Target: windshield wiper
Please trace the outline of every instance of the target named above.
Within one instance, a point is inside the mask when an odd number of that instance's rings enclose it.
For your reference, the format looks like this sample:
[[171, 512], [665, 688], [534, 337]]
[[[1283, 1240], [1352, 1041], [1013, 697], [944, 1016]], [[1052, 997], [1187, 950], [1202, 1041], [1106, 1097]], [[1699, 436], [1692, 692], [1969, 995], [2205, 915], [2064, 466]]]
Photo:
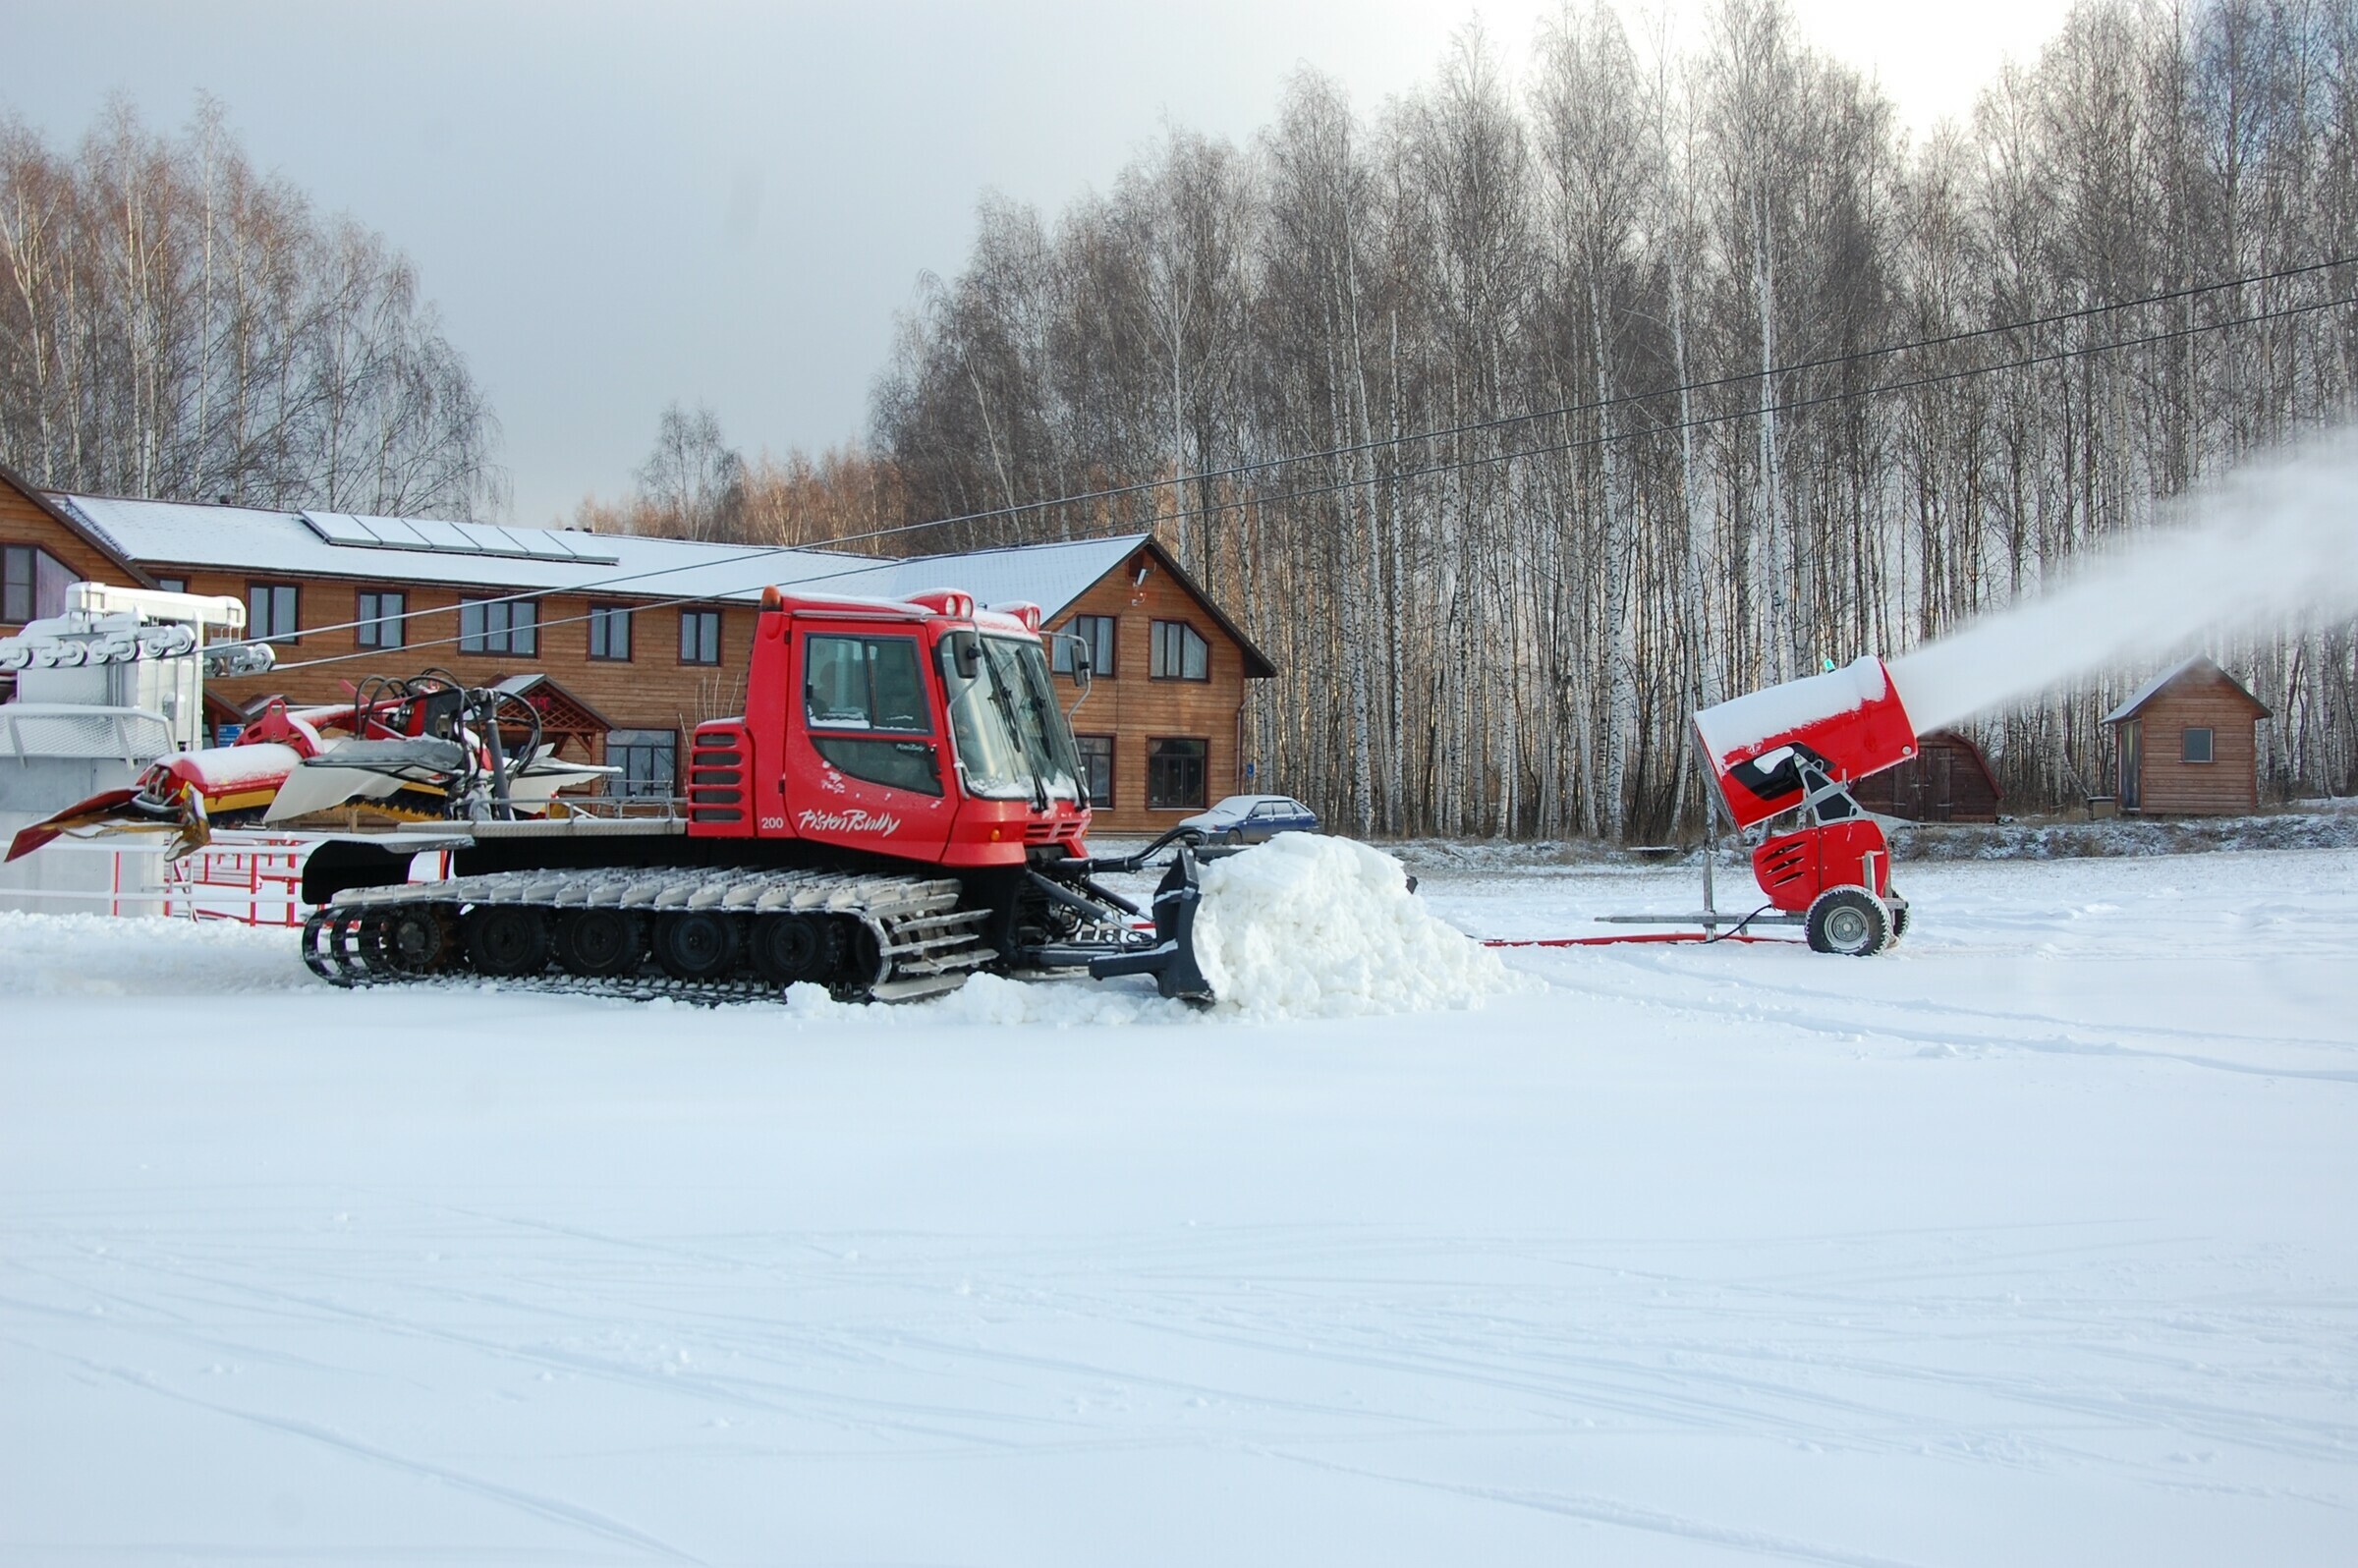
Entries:
[[1031, 786], [1033, 803], [1036, 811], [1045, 814], [1050, 808], [1044, 783], [1034, 760], [1028, 735], [1015, 713], [1012, 700], [1007, 692], [1004, 674], [993, 657], [990, 666], [990, 694], [1004, 720]]

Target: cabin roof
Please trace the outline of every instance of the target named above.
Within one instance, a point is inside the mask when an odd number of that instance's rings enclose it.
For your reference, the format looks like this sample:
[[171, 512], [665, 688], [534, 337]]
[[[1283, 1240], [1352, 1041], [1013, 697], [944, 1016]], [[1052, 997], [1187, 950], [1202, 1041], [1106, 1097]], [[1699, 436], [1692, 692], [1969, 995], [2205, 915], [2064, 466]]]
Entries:
[[2158, 673], [2099, 722], [2109, 725], [2131, 719], [2162, 693], [2185, 677], [2207, 673], [2225, 684], [2250, 706], [2255, 717], [2268, 717], [2272, 712], [2208, 655], [2199, 653], [2188, 657]]

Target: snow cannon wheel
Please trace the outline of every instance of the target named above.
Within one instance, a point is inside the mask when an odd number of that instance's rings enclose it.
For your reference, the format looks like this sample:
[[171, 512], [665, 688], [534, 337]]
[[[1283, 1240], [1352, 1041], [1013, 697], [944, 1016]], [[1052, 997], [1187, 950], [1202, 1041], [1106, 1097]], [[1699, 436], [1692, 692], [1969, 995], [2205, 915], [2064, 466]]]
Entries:
[[1863, 887], [1851, 886], [1826, 890], [1811, 904], [1806, 920], [1807, 940], [1814, 951], [1848, 956], [1871, 956], [1882, 950], [1891, 940], [1892, 914], [1883, 901]]
[[[1895, 899], [1890, 903], [1891, 925], [1887, 946], [1896, 946], [1906, 934], [1910, 926], [1911, 910], [1907, 902]], [[1896, 888], [1891, 892], [1896, 895]]]
[[658, 966], [671, 978], [685, 982], [721, 979], [737, 964], [742, 948], [742, 936], [737, 921], [710, 910], [670, 911], [656, 917], [652, 946]]
[[837, 922], [790, 913], [775, 913], [759, 917], [754, 924], [749, 951], [754, 968], [765, 980], [781, 986], [822, 980], [835, 968], [842, 954], [842, 933]]
[[567, 973], [582, 978], [621, 978], [636, 974], [648, 949], [643, 919], [631, 911], [603, 908], [584, 908], [565, 915], [557, 924], [554, 943], [556, 960]]
[[551, 926], [545, 911], [527, 905], [482, 905], [472, 911], [465, 920], [465, 946], [471, 964], [478, 973], [503, 979], [538, 974], [546, 968], [551, 952]]

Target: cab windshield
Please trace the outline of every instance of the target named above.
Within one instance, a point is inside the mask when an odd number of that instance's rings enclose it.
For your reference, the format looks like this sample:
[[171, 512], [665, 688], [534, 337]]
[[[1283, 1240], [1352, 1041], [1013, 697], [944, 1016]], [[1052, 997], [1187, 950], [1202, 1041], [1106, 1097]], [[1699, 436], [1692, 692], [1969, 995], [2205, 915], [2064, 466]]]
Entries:
[[[1037, 640], [955, 634], [940, 641], [939, 655], [957, 755], [972, 793], [986, 798], [1079, 801], [1079, 763], [1073, 743], [1056, 702], [1045, 655]], [[978, 645], [979, 657], [962, 658], [959, 649]]]

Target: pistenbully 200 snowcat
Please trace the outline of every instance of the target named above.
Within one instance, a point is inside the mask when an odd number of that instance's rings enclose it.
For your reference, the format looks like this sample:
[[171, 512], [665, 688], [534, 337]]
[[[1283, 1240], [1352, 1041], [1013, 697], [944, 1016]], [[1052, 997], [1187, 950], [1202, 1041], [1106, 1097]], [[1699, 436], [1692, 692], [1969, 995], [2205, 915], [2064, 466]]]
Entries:
[[[945, 590], [895, 602], [791, 596], [772, 588], [761, 598], [741, 716], [699, 724], [689, 753], [682, 816], [463, 821], [421, 830], [327, 838], [307, 859], [303, 896], [319, 907], [304, 933], [305, 960], [326, 980], [353, 986], [463, 972], [626, 991], [721, 995], [813, 981], [845, 998], [905, 999], [956, 988], [975, 970], [1153, 976], [1163, 996], [1206, 1002], [1212, 994], [1193, 952], [1198, 854], [1175, 833], [1127, 858], [1092, 858], [1084, 842], [1091, 812], [1071, 732], [1056, 700], [1036, 607], [982, 610], [967, 593]], [[1145, 869], [1168, 849], [1149, 931], [1139, 909], [1097, 882], [1102, 873]], [[448, 876], [412, 882], [412, 860], [423, 850], [448, 854]]]

